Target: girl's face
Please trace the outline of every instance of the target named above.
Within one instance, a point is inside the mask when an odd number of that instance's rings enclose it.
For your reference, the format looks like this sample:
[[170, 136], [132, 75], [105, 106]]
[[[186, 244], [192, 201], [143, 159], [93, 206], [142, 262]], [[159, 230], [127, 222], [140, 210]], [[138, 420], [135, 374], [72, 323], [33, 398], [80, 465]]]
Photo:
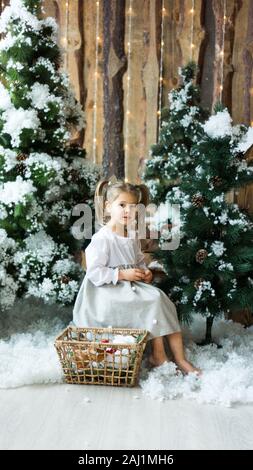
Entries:
[[110, 214], [111, 218], [110, 223], [125, 225], [129, 224], [135, 220], [137, 200], [135, 195], [127, 192], [123, 192], [111, 203], [108, 202], [110, 201], [106, 201], [106, 211]]

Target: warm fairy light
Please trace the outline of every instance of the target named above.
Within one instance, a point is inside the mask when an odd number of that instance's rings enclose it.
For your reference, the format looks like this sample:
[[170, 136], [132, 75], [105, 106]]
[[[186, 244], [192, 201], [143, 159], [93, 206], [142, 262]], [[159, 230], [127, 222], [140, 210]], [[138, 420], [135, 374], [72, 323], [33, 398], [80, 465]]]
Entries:
[[224, 73], [224, 50], [225, 42], [226, 22], [227, 18], [226, 13], [226, 0], [223, 0], [223, 17], [222, 36], [222, 42], [220, 54], [221, 60], [221, 64], [220, 83], [220, 88], [219, 86], [220, 94], [220, 102], [222, 102], [223, 81]]
[[64, 59], [64, 67], [66, 71], [68, 68], [68, 51], [67, 49], [68, 45], [68, 41], [69, 23], [69, 0], [66, 0], [65, 5], [65, 37], [62, 38], [62, 42], [65, 48]]
[[165, 46], [164, 39], [164, 18], [166, 10], [164, 6], [164, 0], [163, 0], [162, 4], [162, 8], [161, 29], [161, 33], [160, 54], [160, 60], [159, 81], [159, 90], [158, 105], [158, 109], [157, 113], [158, 117], [158, 137], [160, 133], [161, 121], [161, 113], [162, 103], [163, 85], [164, 81], [163, 80], [163, 71], [164, 51], [164, 44]]
[[129, 107], [130, 97], [130, 87], [131, 73], [131, 69], [132, 47], [131, 49], [132, 31], [133, 10], [132, 6], [133, 0], [128, 0], [128, 10], [127, 10], [129, 14], [127, 20], [126, 40], [127, 40], [126, 44], [127, 50], [127, 69], [126, 86], [126, 90], [125, 109], [126, 109], [124, 121], [124, 137], [125, 145], [124, 143], [125, 157], [126, 161], [128, 160], [129, 148], [128, 141], [129, 143], [129, 127], [130, 111]]
[[96, 137], [97, 131], [97, 101], [98, 79], [98, 75], [99, 77], [98, 68], [98, 56], [99, 44], [101, 39], [99, 35], [99, 18], [100, 10], [99, 8], [100, 4], [98, 0], [96, 3], [96, 25], [95, 36], [96, 40], [95, 47], [95, 67], [94, 78], [95, 76], [94, 83], [94, 93], [93, 120], [93, 147], [92, 151], [93, 161], [95, 164], [97, 160], [97, 147], [96, 145], [97, 141]]
[[126, 184], [128, 182], [128, 178], [126, 178], [124, 180]]
[[192, 0], [192, 3], [190, 11], [191, 15], [191, 25], [190, 42], [190, 60], [194, 59], [193, 58], [193, 50], [195, 46], [194, 45], [194, 20], [195, 4], [195, 0]]
[[251, 121], [251, 127], [253, 127], [253, 121]]

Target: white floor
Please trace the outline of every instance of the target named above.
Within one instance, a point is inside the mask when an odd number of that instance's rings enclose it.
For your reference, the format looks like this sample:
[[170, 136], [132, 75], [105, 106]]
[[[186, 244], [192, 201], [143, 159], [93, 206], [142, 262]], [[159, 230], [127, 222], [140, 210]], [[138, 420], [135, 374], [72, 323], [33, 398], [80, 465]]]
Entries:
[[[76, 386], [63, 385], [36, 385], [7, 390], [0, 390], [0, 421], [1, 425], [0, 438], [0, 449], [76, 449], [85, 450], [136, 449], [140, 450], [159, 449], [173, 450], [180, 449], [253, 449], [253, 406], [249, 405], [227, 408], [210, 405], [200, 405], [192, 401], [178, 400], [162, 402], [151, 400], [143, 396], [139, 388], [132, 389], [97, 386]], [[86, 402], [84, 398], [90, 398], [91, 402]], [[133, 398], [137, 396], [141, 399]]]

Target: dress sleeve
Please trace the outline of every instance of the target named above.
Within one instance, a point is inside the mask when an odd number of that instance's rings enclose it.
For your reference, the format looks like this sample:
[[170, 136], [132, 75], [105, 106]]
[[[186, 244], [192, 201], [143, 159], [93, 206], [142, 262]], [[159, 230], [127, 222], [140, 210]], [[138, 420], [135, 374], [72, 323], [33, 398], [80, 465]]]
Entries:
[[101, 286], [105, 284], [113, 283], [115, 285], [118, 281], [118, 268], [110, 268], [106, 266], [109, 256], [109, 251], [107, 243], [105, 239], [101, 239], [96, 238], [91, 240], [91, 242], [88, 246], [85, 251], [86, 259], [86, 267], [87, 265], [86, 275], [91, 282], [96, 286]]
[[145, 257], [141, 249], [141, 243], [139, 239], [138, 238], [136, 242], [137, 256], [137, 261], [136, 263], [139, 268], [148, 269], [146, 264], [144, 260], [145, 258]]

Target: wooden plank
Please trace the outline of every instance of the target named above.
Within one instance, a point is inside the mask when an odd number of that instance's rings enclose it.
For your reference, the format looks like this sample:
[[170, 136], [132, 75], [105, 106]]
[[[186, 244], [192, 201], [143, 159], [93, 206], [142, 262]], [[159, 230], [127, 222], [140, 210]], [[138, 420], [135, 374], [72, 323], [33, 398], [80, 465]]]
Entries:
[[[233, 58], [234, 74], [232, 88], [232, 112], [233, 118], [236, 123], [243, 123], [247, 125], [252, 124], [253, 112], [253, 2], [250, 0], [246, 0], [240, 4], [241, 7], [238, 13], [235, 24], [235, 34], [233, 54]], [[236, 196], [236, 201], [241, 208], [245, 208], [253, 215], [253, 185], [249, 185], [242, 189]]]
[[[136, 75], [138, 78], [136, 91], [132, 91], [131, 99], [133, 114], [133, 118], [130, 136], [134, 137], [132, 143], [130, 139], [130, 152], [131, 158], [126, 162], [127, 166], [127, 175], [133, 181], [136, 177], [138, 169], [140, 170], [143, 159], [148, 157], [148, 153], [151, 145], [155, 143], [157, 139], [157, 115], [159, 75], [158, 42], [160, 39], [161, 1], [156, 2], [149, 0], [141, 4], [136, 2], [136, 14], [135, 25], [140, 29], [140, 33], [137, 38], [136, 32], [134, 38], [135, 49], [133, 53], [133, 64], [134, 84]], [[134, 114], [137, 112], [137, 120]], [[136, 31], [136, 26], [133, 31]]]
[[104, 63], [103, 70], [104, 92], [104, 130], [103, 141], [104, 145], [103, 154], [103, 170], [105, 176], [115, 175], [119, 178], [124, 177], [125, 170], [124, 165], [123, 121], [123, 97], [122, 78], [126, 68], [126, 58], [124, 48], [125, 24], [125, 0], [118, 1], [116, 0], [103, 0], [104, 13], [103, 30], [104, 44], [103, 51]]
[[[88, 159], [97, 163], [102, 163], [103, 145], [103, 128], [104, 124], [103, 101], [103, 2], [99, 1], [99, 18], [98, 35], [99, 39], [98, 48], [98, 65], [97, 76], [95, 78], [96, 56], [96, 30], [97, 8], [95, 0], [85, 0], [83, 10], [84, 19], [83, 20], [83, 39], [85, 46], [85, 50], [82, 69], [84, 78], [84, 92], [86, 119], [86, 125], [84, 143], [87, 153]], [[96, 94], [96, 114], [94, 109], [95, 102], [95, 92]], [[96, 138], [96, 144], [94, 149], [93, 145], [93, 139]], [[97, 77], [97, 82], [95, 80]], [[97, 91], [96, 90], [97, 83]]]

